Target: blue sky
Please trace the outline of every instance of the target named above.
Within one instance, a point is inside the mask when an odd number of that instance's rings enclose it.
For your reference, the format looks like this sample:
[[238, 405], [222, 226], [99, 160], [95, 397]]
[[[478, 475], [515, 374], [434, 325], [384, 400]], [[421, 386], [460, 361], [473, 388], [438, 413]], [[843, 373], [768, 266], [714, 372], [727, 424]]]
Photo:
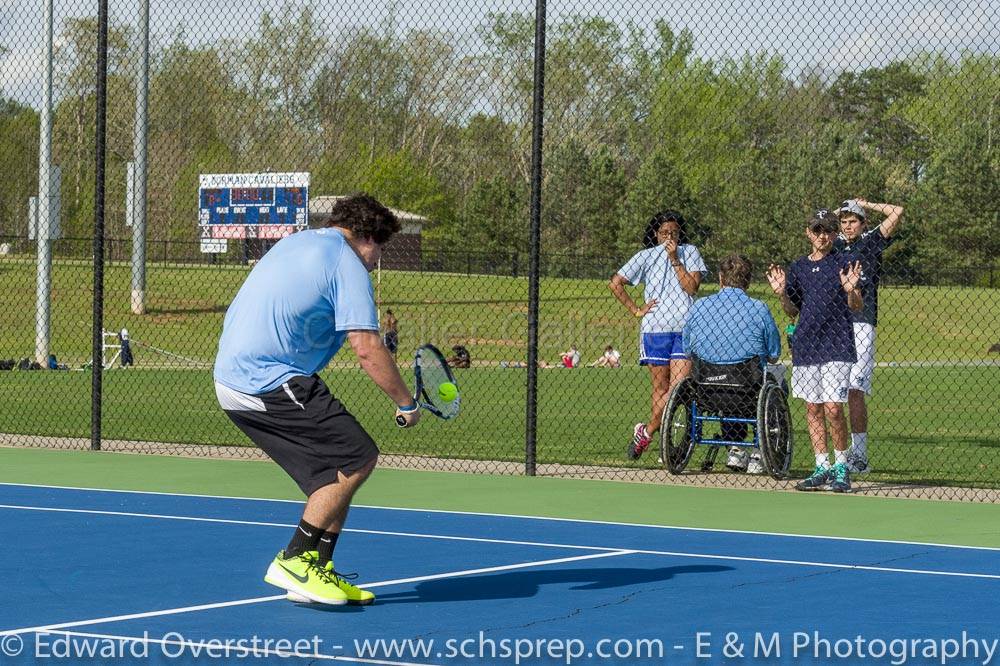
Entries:
[[[956, 56], [966, 50], [1000, 54], [1000, 9], [995, 4], [966, 0], [943, 2], [904, 0], [893, 3], [876, 0], [775, 0], [765, 3], [754, 0], [694, 0], [674, 2], [615, 0], [548, 0], [550, 19], [572, 14], [604, 16], [623, 23], [630, 20], [644, 26], [665, 17], [675, 29], [686, 28], [694, 32], [697, 54], [713, 58], [763, 52], [782, 54], [795, 71], [818, 66], [830, 70], [880, 65], [920, 51], [935, 50]], [[163, 39], [181, 26], [194, 44], [240, 38], [254, 31], [262, 11], [277, 11], [286, 0], [151, 0], [151, 32]], [[0, 93], [36, 107], [40, 101], [43, 0], [0, 0], [0, 45], [7, 53], [0, 56]], [[472, 0], [420, 0], [395, 3], [398, 30], [434, 28], [461, 36], [470, 34], [488, 12], [534, 12], [534, 3], [516, 0], [485, 3]], [[327, 0], [314, 3], [330, 36], [350, 25], [382, 23], [388, 15], [394, 3]], [[64, 18], [96, 14], [96, 0], [55, 0], [56, 34]], [[136, 25], [138, 18], [137, 0], [110, 0], [110, 14], [118, 22]]]

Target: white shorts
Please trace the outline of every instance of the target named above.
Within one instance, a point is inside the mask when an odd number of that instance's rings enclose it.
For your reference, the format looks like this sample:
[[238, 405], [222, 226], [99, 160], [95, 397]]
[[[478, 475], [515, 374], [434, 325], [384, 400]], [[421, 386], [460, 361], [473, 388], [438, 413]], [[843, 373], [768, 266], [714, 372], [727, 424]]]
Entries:
[[850, 388], [862, 391], [868, 395], [872, 394], [872, 381], [875, 364], [875, 343], [876, 331], [875, 327], [867, 323], [853, 323], [857, 362], [851, 366], [850, 381]]
[[810, 403], [847, 403], [852, 364], [848, 362], [830, 362], [816, 365], [793, 366], [792, 379], [792, 396]]
[[766, 367], [766, 372], [771, 375], [780, 386], [784, 386], [786, 382], [786, 369], [784, 365], [780, 364], [774, 364], [768, 363]]

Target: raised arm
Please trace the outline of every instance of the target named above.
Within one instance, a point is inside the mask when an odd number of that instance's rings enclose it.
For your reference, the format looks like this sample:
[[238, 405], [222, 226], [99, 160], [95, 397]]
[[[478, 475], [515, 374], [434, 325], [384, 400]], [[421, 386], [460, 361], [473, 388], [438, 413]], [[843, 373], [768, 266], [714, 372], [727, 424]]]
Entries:
[[787, 292], [786, 285], [786, 274], [784, 268], [775, 264], [771, 264], [766, 273], [766, 277], [775, 295], [779, 298], [782, 308], [786, 315], [793, 319], [797, 317], [799, 313], [799, 309], [792, 301]]
[[857, 199], [858, 204], [867, 211], [880, 213], [886, 217], [879, 226], [880, 233], [886, 238], [890, 238], [898, 229], [901, 222], [904, 211], [903, 207], [896, 205], [884, 203], [872, 203], [862, 199]]
[[843, 288], [847, 295], [848, 305], [851, 310], [860, 311], [863, 306], [863, 299], [859, 285], [862, 273], [861, 262], [857, 261], [849, 264], [840, 271], [840, 280]]
[[663, 246], [668, 255], [671, 267], [675, 272], [681, 287], [688, 295], [695, 296], [700, 286], [702, 274], [699, 270], [689, 271], [680, 257], [678, 250], [679, 246], [677, 238], [669, 238], [664, 242]]

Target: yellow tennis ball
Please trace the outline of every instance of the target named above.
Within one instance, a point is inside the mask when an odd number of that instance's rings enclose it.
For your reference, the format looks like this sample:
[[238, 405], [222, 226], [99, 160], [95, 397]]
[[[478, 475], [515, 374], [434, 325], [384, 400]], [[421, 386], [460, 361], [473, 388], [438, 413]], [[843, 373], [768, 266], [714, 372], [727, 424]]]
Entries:
[[454, 401], [457, 398], [458, 392], [457, 386], [453, 383], [449, 382], [445, 382], [440, 385], [438, 389], [438, 394], [443, 401], [450, 402]]

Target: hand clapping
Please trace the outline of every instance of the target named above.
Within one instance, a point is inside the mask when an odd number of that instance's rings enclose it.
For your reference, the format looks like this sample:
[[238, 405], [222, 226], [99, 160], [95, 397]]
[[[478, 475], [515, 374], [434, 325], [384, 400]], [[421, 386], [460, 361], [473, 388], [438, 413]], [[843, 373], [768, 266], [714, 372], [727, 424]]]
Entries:
[[850, 292], [857, 288], [860, 282], [862, 274], [861, 261], [855, 261], [844, 267], [840, 272], [840, 280], [844, 290]]

